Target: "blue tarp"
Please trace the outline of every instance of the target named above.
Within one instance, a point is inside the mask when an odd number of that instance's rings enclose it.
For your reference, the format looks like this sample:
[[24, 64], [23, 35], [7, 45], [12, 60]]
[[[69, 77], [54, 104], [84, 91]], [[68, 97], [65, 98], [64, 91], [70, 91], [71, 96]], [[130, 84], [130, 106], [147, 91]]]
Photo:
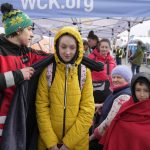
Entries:
[[[150, 19], [150, 0], [6, 0], [4, 1], [13, 4], [14, 8], [19, 9], [25, 12], [32, 18], [36, 25], [35, 28], [35, 33], [48, 36], [51, 32], [50, 36], [56, 33], [58, 29], [64, 26], [76, 26], [81, 33], [83, 37], [87, 37], [88, 31], [92, 30], [100, 37], [113, 38], [113, 37], [137, 24]], [[5, 2], [1, 0], [0, 5]], [[2, 26], [1, 21], [0, 22], [0, 26]], [[2, 15], [0, 12], [0, 18]], [[130, 27], [128, 26], [130, 21]]]
[[[113, 17], [118, 17], [116, 16], [123, 17], [127, 17], [131, 16], [138, 17], [150, 16], [150, 0], [5, 0], [5, 1], [13, 4], [15, 8], [21, 9], [22, 10], [28, 13], [30, 17], [35, 18], [58, 18], [63, 17], [61, 18], [70, 17]], [[0, 0], [1, 5], [4, 1]]]

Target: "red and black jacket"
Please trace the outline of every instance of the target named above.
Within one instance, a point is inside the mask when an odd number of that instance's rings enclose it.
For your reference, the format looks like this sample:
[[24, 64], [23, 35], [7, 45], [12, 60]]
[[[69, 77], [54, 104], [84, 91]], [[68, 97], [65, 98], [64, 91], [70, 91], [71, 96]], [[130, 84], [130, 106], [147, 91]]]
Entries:
[[34, 63], [46, 57], [46, 54], [44, 53], [38, 52], [30, 48], [23, 46], [19, 46], [12, 43], [6, 39], [4, 35], [0, 35], [0, 135], [1, 137], [2, 133], [5, 122], [9, 109], [12, 98], [15, 92], [15, 88], [18, 83], [24, 80], [23, 76], [20, 70], [21, 69], [25, 67], [30, 66]]

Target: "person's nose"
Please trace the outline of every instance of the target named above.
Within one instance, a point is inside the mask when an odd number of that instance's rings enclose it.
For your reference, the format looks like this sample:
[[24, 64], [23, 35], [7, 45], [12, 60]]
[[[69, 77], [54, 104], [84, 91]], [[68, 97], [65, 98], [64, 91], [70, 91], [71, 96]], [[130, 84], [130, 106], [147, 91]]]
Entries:
[[66, 55], [70, 55], [70, 49], [67, 49], [66, 51]]
[[117, 77], [113, 77], [113, 81], [117, 82], [115, 81], [117, 81]]
[[107, 48], [104, 48], [104, 51], [107, 51]]
[[34, 36], [34, 34], [32, 30], [31, 29], [30, 36], [32, 39]]
[[141, 97], [145, 96], [144, 95], [144, 92], [142, 90], [140, 93]]

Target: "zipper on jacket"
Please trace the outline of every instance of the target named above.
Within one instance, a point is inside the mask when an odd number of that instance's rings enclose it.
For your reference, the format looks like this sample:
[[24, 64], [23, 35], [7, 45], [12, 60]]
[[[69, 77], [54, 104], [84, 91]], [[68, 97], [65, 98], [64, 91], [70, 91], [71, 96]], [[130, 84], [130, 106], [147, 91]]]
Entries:
[[69, 68], [70, 64], [68, 64], [66, 65], [65, 76], [65, 81], [64, 94], [64, 109], [63, 122], [63, 128], [62, 139], [65, 135], [65, 131], [66, 121], [66, 109], [67, 95], [67, 90], [68, 76]]

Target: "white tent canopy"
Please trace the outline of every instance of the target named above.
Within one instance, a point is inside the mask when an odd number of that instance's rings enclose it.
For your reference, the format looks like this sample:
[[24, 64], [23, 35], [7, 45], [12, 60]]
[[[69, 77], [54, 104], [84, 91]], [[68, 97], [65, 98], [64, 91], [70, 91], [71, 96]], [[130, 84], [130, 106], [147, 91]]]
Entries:
[[35, 33], [38, 33], [42, 35], [53, 36], [57, 31], [59, 29], [64, 26], [73, 26], [77, 28], [81, 33], [83, 37], [87, 37], [88, 34], [90, 30], [93, 30], [96, 35], [100, 38], [107, 38], [111, 39], [116, 37], [117, 35], [126, 30], [130, 30], [130, 28], [138, 24], [150, 19], [150, 17], [108, 17], [104, 17], [102, 18], [55, 18], [37, 19], [33, 19], [35, 23]]

